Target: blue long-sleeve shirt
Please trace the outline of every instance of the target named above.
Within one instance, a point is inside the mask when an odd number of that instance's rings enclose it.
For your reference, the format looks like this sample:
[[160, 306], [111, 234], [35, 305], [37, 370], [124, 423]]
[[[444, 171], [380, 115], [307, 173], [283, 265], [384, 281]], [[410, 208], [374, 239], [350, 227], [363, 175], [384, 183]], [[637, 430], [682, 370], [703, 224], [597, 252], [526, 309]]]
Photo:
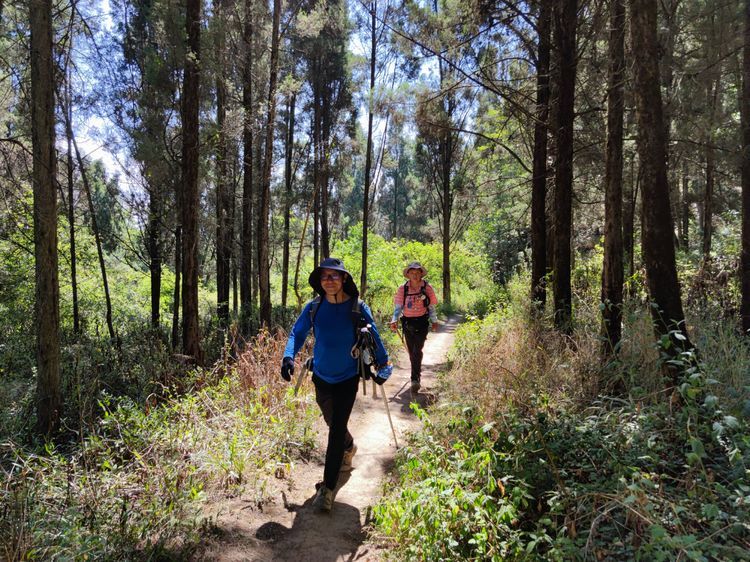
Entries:
[[[352, 315], [353, 302], [351, 298], [341, 303], [333, 304], [323, 297], [314, 319], [315, 333], [313, 373], [328, 383], [338, 383], [358, 375], [358, 360], [351, 356], [351, 350], [355, 343], [354, 326]], [[311, 300], [305, 306], [290, 332], [284, 353], [285, 357], [294, 357], [302, 347], [311, 327], [311, 307], [317, 305]], [[375, 362], [382, 366], [388, 362], [388, 356], [377, 329], [370, 310], [366, 303], [361, 303], [360, 312], [371, 326], [370, 330], [375, 342]]]

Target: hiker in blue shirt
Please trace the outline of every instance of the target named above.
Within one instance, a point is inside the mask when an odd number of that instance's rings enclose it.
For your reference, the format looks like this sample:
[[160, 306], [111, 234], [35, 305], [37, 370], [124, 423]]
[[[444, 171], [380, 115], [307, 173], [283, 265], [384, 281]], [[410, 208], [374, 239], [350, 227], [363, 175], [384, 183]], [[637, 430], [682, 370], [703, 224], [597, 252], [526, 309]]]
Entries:
[[284, 380], [291, 381], [294, 369], [294, 357], [303, 345], [311, 328], [315, 337], [312, 381], [315, 387], [316, 399], [329, 430], [323, 481], [313, 502], [316, 511], [330, 512], [333, 504], [339, 472], [352, 470], [352, 461], [357, 448], [347, 426], [356, 397], [359, 379], [359, 361], [352, 352], [356, 345], [358, 329], [368, 325], [374, 341], [374, 360], [377, 370], [376, 382], [381, 384], [391, 375], [392, 367], [368, 306], [360, 300], [358, 290], [351, 276], [339, 258], [325, 258], [309, 277], [309, 284], [319, 296], [307, 303], [290, 332], [281, 367], [281, 375]]

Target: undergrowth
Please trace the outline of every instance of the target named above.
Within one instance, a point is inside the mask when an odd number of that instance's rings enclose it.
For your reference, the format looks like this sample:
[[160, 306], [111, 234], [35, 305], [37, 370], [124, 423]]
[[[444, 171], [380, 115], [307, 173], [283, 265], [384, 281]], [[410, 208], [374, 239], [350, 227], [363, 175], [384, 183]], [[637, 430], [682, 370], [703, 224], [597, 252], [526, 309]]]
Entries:
[[[625, 337], [618, 362], [601, 365], [595, 300], [579, 292], [577, 332], [570, 339], [543, 328], [527, 314], [524, 279], [510, 284], [505, 307], [483, 319], [470, 322], [460, 327], [452, 353], [453, 369], [442, 378], [442, 404], [429, 413], [416, 408], [426, 426], [398, 456], [393, 483], [375, 511], [375, 536], [390, 546], [392, 559], [452, 560], [750, 560], [750, 437], [748, 403], [750, 391], [745, 345], [735, 332], [701, 320], [699, 313], [690, 318], [705, 361], [688, 355], [673, 360], [655, 346], [646, 310], [636, 301], [625, 311]], [[665, 392], [660, 370], [665, 361], [676, 361], [685, 374], [680, 387]], [[613, 378], [626, 383], [627, 397], [609, 397], [606, 392]]]
[[266, 501], [267, 480], [288, 474], [290, 465], [298, 457], [308, 455], [315, 439], [310, 429], [315, 416], [311, 397], [304, 393], [297, 398], [276, 376], [284, 341], [261, 333], [235, 363], [218, 363], [211, 372], [194, 372], [195, 389], [143, 404], [101, 392], [97, 401], [102, 413], [96, 426], [73, 443], [48, 444], [42, 449], [31, 449], [8, 440], [0, 445], [0, 459], [3, 472], [0, 502], [0, 558], [10, 560], [53, 559], [185, 559], [198, 542], [202, 529], [211, 524], [200, 515], [204, 503], [214, 497], [242, 493], [259, 505]]

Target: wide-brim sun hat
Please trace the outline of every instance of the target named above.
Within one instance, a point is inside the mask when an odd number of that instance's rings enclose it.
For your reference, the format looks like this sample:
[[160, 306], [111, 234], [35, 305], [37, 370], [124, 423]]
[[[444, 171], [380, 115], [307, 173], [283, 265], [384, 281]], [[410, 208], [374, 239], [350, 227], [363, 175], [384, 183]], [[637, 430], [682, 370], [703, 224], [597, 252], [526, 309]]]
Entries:
[[337, 258], [328, 257], [322, 260], [318, 266], [309, 274], [308, 282], [315, 292], [322, 296], [325, 294], [321, 280], [321, 274], [323, 269], [335, 270], [344, 273], [346, 278], [343, 283], [343, 290], [350, 296], [355, 296], [359, 294], [358, 289], [353, 279], [351, 274], [345, 267], [342, 260]]
[[421, 270], [423, 278], [428, 274], [426, 268], [422, 266], [420, 262], [416, 261], [413, 261], [403, 269], [403, 277], [408, 278], [407, 272], [411, 269], [416, 269]]

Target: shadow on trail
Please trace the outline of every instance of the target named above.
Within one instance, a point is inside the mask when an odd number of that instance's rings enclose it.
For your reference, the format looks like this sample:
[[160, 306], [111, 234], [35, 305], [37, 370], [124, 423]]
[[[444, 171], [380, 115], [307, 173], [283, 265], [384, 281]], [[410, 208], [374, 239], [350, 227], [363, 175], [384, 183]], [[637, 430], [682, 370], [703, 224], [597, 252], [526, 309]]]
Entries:
[[[366, 538], [366, 534], [362, 527], [360, 510], [354, 506], [335, 500], [331, 514], [318, 513], [313, 510], [312, 503], [316, 493], [312, 493], [303, 504], [288, 503], [287, 497], [283, 493], [284, 509], [295, 514], [293, 525], [289, 528], [275, 521], [266, 522], [257, 529], [255, 538], [270, 548], [272, 560], [300, 562], [304, 560], [313, 560], [321, 562], [335, 562], [345, 560], [355, 560], [355, 555]], [[349, 480], [348, 475], [342, 474], [337, 491]]]

